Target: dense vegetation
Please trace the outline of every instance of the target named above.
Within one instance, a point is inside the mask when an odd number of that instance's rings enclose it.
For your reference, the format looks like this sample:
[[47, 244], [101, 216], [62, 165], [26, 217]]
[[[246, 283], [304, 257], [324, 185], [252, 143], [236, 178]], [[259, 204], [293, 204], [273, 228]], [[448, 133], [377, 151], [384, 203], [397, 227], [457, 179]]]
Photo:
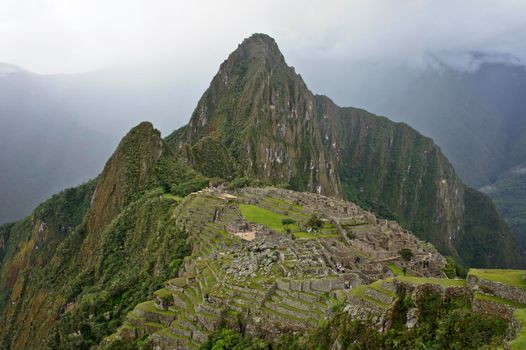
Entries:
[[[463, 253], [462, 257], [465, 263], [474, 267], [483, 266], [491, 266], [491, 262], [497, 261], [501, 262], [496, 266], [506, 266], [509, 260], [505, 252], [521, 250], [515, 240], [501, 240], [502, 236], [508, 234], [509, 230], [493, 204], [489, 197], [473, 189], [466, 187], [465, 196], [465, 215], [464, 220], [465, 230], [465, 234], [457, 238], [457, 244], [459, 248]], [[479, 263], [471, 263], [475, 261]]]
[[[404, 121], [435, 140], [454, 166], [456, 171], [467, 184], [476, 188], [480, 188], [491, 196], [522, 248], [526, 250], [526, 199], [524, 170], [526, 155], [526, 101], [523, 97], [523, 92], [526, 88], [526, 70], [521, 66], [504, 63], [486, 62], [482, 59], [480, 67], [468, 71], [462, 70], [458, 71], [444, 64], [419, 72], [397, 68], [377, 73], [382, 76], [403, 77], [394, 84], [357, 84], [361, 88], [344, 92], [342, 97], [350, 101], [367, 100], [362, 105], [395, 119]], [[365, 75], [370, 80], [375, 73]]]
[[1, 268], [0, 282], [2, 321], [0, 325], [1, 348], [38, 348], [87, 349], [98, 343], [117, 328], [128, 311], [158, 288], [162, 282], [176, 275], [183, 258], [190, 252], [186, 232], [175, 224], [172, 211], [180, 199], [169, 191], [184, 195], [208, 185], [208, 180], [182, 164], [169, 149], [165, 149], [158, 132], [148, 123], [143, 123], [128, 134], [108, 163], [99, 178], [77, 188], [66, 190], [38, 207], [30, 218], [13, 225], [3, 226], [0, 232], [5, 243], [1, 253], [4, 258]]
[[[84, 266], [81, 261], [70, 261], [59, 265], [67, 265], [67, 275], [76, 277], [62, 286], [67, 295], [66, 300], [75, 302], [74, 309], [63, 316], [49, 343], [51, 348], [73, 349], [87, 349], [91, 346], [99, 343], [103, 337], [113, 333], [121, 323], [123, 318], [137, 303], [148, 298], [152, 292], [160, 288], [163, 281], [176, 276], [183, 257], [190, 253], [186, 233], [177, 228], [170, 216], [174, 201], [163, 196], [162, 191], [158, 190], [150, 193], [142, 199], [133, 203], [120, 214], [106, 230], [104, 239], [100, 246], [100, 256], [95, 266]], [[61, 253], [72, 257], [77, 248], [73, 243]], [[53, 265], [44, 275], [53, 276], [58, 266]], [[75, 333], [78, 329], [81, 334]]]
[[345, 350], [374, 349], [397, 350], [437, 349], [446, 350], [493, 349], [502, 344], [508, 326], [507, 322], [497, 318], [473, 313], [467, 300], [457, 299], [444, 300], [438, 295], [431, 292], [422, 297], [417, 306], [421, 312], [418, 325], [410, 330], [406, 326], [406, 314], [412, 303], [409, 297], [402, 298], [397, 304], [392, 317], [392, 327], [385, 333], [378, 332], [373, 322], [353, 320], [340, 306], [336, 307], [332, 318], [317, 329], [305, 334], [291, 334], [285, 335], [275, 343], [270, 344], [256, 338], [242, 335], [229, 329], [219, 329], [201, 349], [206, 350], [269, 349], [293, 349], [326, 350], [331, 349], [336, 341]]

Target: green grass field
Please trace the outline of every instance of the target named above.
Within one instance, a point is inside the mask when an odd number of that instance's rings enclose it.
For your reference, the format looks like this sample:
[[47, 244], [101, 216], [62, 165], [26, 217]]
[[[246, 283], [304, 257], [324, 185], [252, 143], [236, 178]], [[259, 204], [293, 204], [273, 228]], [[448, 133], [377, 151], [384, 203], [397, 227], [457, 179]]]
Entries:
[[177, 202], [183, 201], [182, 200], [183, 198], [179, 196], [178, 196], [170, 193], [166, 193], [162, 195], [164, 196], [162, 197], [173, 200]]
[[[280, 215], [268, 210], [254, 205], [244, 204], [240, 204], [239, 206], [241, 213], [247, 221], [254, 223], [263, 225], [274, 231], [282, 233], [285, 232], [284, 227], [281, 220], [288, 217]], [[298, 227], [295, 223], [295, 225], [289, 225], [291, 230], [298, 229]]]
[[398, 266], [393, 263], [389, 263], [391, 264], [388, 264], [388, 268], [397, 276], [403, 276], [404, 274], [402, 270]]
[[526, 280], [522, 277], [526, 274], [526, 270], [516, 270], [494, 269], [470, 269], [469, 274], [479, 277], [479, 278], [495, 282], [500, 282], [512, 286], [526, 289]]
[[[395, 263], [390, 263], [389, 265], [388, 263], [388, 267], [395, 275], [396, 276], [404, 276], [403, 270], [398, 267]], [[410, 277], [414, 276], [411, 272], [407, 271], [406, 272], [405, 276], [409, 276]]]
[[[278, 214], [269, 210], [254, 205], [244, 204], [242, 202], [239, 206], [241, 214], [244, 216], [247, 221], [257, 224], [263, 225], [276, 232], [281, 233], [285, 233], [285, 227], [282, 223], [282, 220], [290, 217]], [[301, 230], [300, 226], [296, 223], [287, 226], [291, 231], [295, 238], [304, 239], [333, 238], [339, 237], [339, 234], [333, 224], [326, 225], [326, 229], [319, 232], [315, 232], [309, 233]]]

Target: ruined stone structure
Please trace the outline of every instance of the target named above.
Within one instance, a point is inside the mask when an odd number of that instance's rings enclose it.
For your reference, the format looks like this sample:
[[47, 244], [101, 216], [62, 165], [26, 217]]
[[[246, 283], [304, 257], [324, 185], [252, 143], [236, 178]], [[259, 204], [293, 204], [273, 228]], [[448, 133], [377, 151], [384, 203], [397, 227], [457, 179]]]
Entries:
[[[305, 331], [330, 316], [331, 306], [338, 301], [353, 320], [372, 320], [379, 331], [388, 331], [397, 300], [402, 296], [410, 298], [413, 306], [407, 310], [406, 327], [411, 328], [418, 324], [421, 311], [418, 306], [429, 294], [437, 295], [446, 303], [452, 299], [462, 300], [476, 312], [489, 314], [510, 321], [508, 341], [516, 336], [521, 326], [515, 318], [516, 309], [526, 307], [526, 289], [482, 277], [483, 273], [470, 273], [467, 280], [447, 279], [442, 272], [446, 261], [432, 246], [417, 239], [393, 221], [383, 220], [353, 204], [315, 194], [301, 193], [272, 188], [245, 188], [232, 193], [213, 188], [189, 195], [174, 209], [173, 218], [191, 234], [192, 254], [186, 258], [177, 278], [166, 281], [165, 288], [155, 291], [152, 300], [139, 304], [127, 316], [125, 324], [104, 342], [119, 338], [134, 339], [145, 337], [155, 349], [197, 349], [220, 324], [273, 341], [286, 332]], [[319, 230], [305, 231], [308, 218], [314, 214], [325, 223]], [[245, 217], [244, 206], [259, 210], [259, 215]], [[281, 227], [282, 217], [296, 223], [293, 229]], [[406, 261], [399, 253], [402, 248], [410, 249], [413, 256]], [[516, 274], [525, 272], [506, 270]]]
[[[128, 315], [124, 325], [106, 341], [121, 337], [131, 339], [146, 337], [156, 349], [197, 349], [221, 322], [234, 329], [265, 338], [270, 341], [277, 339], [285, 332], [304, 331], [330, 316], [331, 305], [338, 301], [345, 304], [343, 310], [355, 320], [371, 320], [381, 332], [389, 329], [397, 300], [402, 296], [410, 298], [413, 306], [406, 311], [406, 328], [418, 326], [421, 311], [418, 306], [428, 295], [437, 295], [446, 303], [451, 299], [462, 300], [476, 312], [499, 317], [510, 322], [508, 340], [515, 338], [521, 327], [515, 316], [516, 310], [526, 308], [526, 283], [522, 283], [526, 272], [517, 270], [501, 270], [514, 276], [515, 285], [508, 284], [509, 276], [499, 281], [499, 273], [492, 270], [471, 270], [466, 280], [444, 278], [445, 259], [432, 246], [417, 239], [395, 222], [381, 219], [353, 204], [315, 194], [301, 193], [272, 188], [244, 188], [232, 194], [213, 188], [190, 195], [174, 209], [173, 218], [191, 234], [193, 254], [185, 259], [178, 277], [167, 281], [164, 288], [155, 292], [152, 300], [138, 305]], [[304, 231], [308, 218], [315, 213], [325, 223], [320, 230]], [[260, 210], [259, 216], [248, 218], [243, 215], [243, 205]], [[296, 223], [293, 230], [286, 230], [278, 225], [286, 217]], [[406, 261], [399, 253], [402, 248], [411, 250], [413, 256]]]
[[[362, 315], [375, 314], [380, 321], [395, 299], [392, 268], [404, 269], [413, 275], [442, 277], [445, 260], [432, 246], [420, 241], [392, 221], [379, 220], [372, 214], [351, 203], [313, 194], [296, 192], [272, 188], [248, 188], [229, 193], [216, 189], [208, 189], [188, 196], [174, 210], [173, 216], [179, 226], [185, 228], [191, 234], [192, 255], [186, 258], [178, 276], [166, 282], [165, 288], [154, 293], [153, 300], [140, 304], [127, 316], [125, 324], [106, 341], [121, 337], [132, 339], [148, 335], [148, 342], [160, 349], [196, 349], [222, 321], [235, 328], [242, 324], [245, 332], [263, 336], [270, 340], [279, 337], [284, 331], [303, 330], [328, 316], [331, 305], [338, 299], [348, 303], [350, 312]], [[278, 226], [271, 228], [260, 222], [254, 222], [243, 216], [242, 205], [255, 206], [268, 214], [269, 218], [290, 218], [296, 222], [294, 230], [286, 230]], [[306, 230], [306, 222], [313, 213], [325, 222], [321, 230]], [[410, 262], [400, 258], [399, 249], [408, 247], [415, 253]], [[384, 279], [380, 288], [366, 288], [364, 294], [356, 293], [369, 284]]]

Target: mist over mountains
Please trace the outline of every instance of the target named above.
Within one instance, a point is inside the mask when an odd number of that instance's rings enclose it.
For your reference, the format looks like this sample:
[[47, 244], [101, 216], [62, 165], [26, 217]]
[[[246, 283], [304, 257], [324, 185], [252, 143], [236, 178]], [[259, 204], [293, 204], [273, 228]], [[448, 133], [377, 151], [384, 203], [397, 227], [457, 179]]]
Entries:
[[526, 349], [526, 1], [412, 1], [372, 0], [282, 1], [50, 0], [0, 0], [0, 350], [229, 350], [317, 350]]
[[489, 58], [482, 56], [483, 60], [461, 65], [453, 69], [440, 62], [430, 65], [422, 72], [406, 66], [384, 69], [366, 65], [359, 73], [349, 88], [335, 91], [337, 102], [350, 102], [395, 120], [407, 122], [425, 135], [432, 137], [442, 149], [462, 179], [474, 188], [480, 188], [492, 197], [517, 238], [525, 249], [526, 223], [524, 219], [526, 179], [522, 171], [526, 158], [526, 101], [523, 96], [526, 88], [526, 70], [514, 60], [497, 57]]
[[[122, 131], [145, 119], [151, 120], [163, 131], [167, 132], [187, 122], [204, 84], [198, 78], [206, 73], [188, 72], [193, 79], [176, 74], [165, 65], [114, 69], [81, 74], [37, 75], [12, 65], [3, 64], [0, 70], [0, 115], [5, 122], [0, 135], [7, 146], [0, 150], [2, 176], [0, 190], [0, 222], [12, 221], [28, 214], [39, 202], [61, 189], [76, 185], [96, 176], [121, 136]], [[316, 68], [312, 61], [297, 59], [306, 80], [313, 90], [332, 96], [339, 105], [355, 105], [397, 121], [404, 121], [437, 142], [464, 181], [476, 188], [483, 188], [494, 198], [517, 236], [522, 236], [523, 226], [512, 212], [522, 212], [520, 192], [502, 185], [502, 180], [510, 170], [526, 161], [526, 103], [520, 94], [526, 86], [526, 71], [509, 57], [483, 58], [467, 62], [430, 60], [425, 67], [378, 65], [366, 62], [335, 66], [328, 64]], [[515, 211], [510, 211], [510, 203], [514, 203]], [[499, 186], [490, 186], [500, 179]]]
[[122, 129], [127, 129], [145, 119], [153, 120], [166, 130], [171, 130], [186, 121], [192, 107], [192, 87], [179, 88], [173, 81], [158, 80], [159, 72], [144, 77], [144, 72], [135, 72], [105, 71], [81, 74], [63, 75], [38, 75], [12, 65], [0, 64], [0, 118], [2, 122], [0, 137], [4, 146], [0, 148], [0, 170], [2, 174], [0, 181], [0, 223], [14, 221], [30, 213], [36, 205], [51, 195], [65, 188], [75, 186], [96, 176], [122, 136]]

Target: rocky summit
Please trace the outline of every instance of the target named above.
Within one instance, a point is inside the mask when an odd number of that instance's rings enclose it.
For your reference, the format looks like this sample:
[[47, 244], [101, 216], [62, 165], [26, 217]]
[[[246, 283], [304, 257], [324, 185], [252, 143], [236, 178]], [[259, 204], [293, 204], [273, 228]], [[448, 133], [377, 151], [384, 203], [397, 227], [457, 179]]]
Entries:
[[262, 33], [247, 38], [223, 63], [186, 126], [163, 139], [153, 125], [144, 121], [125, 136], [96, 179], [52, 196], [23, 221], [0, 226], [0, 349], [301, 349], [471, 349], [503, 347], [518, 349], [525, 343], [526, 271], [487, 269], [523, 266], [523, 254], [487, 196], [464, 185], [434, 142], [409, 127], [358, 109], [337, 107], [329, 98], [312, 94], [292, 67], [288, 66], [275, 41]]

